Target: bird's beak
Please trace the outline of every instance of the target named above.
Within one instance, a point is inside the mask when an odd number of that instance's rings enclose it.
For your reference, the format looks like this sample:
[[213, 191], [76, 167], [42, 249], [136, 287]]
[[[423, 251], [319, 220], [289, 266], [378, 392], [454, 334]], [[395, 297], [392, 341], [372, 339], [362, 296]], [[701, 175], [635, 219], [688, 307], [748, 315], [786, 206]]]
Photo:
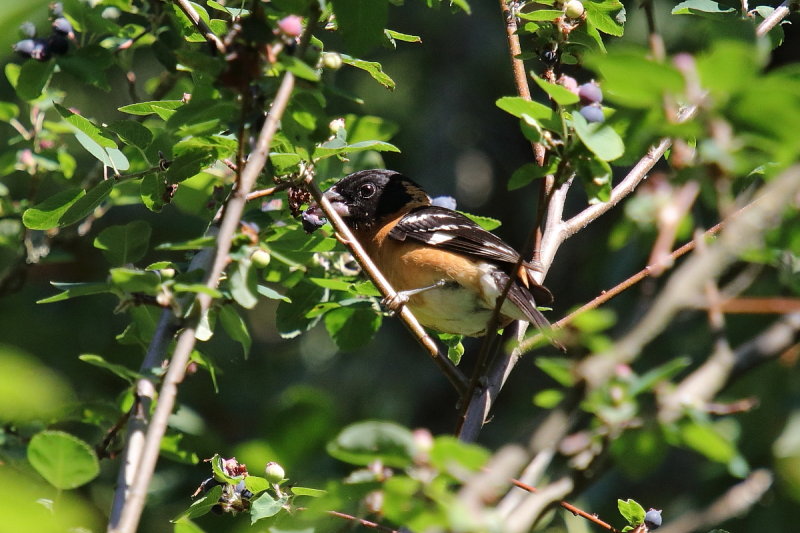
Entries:
[[350, 216], [349, 208], [345, 202], [344, 198], [335, 190], [335, 186], [327, 191], [324, 195], [329, 201], [334, 209], [342, 218], [346, 218]]
[[[302, 224], [306, 232], [311, 233], [325, 224], [326, 220], [323, 210], [316, 204], [312, 204], [302, 215]], [[350, 215], [348, 207], [343, 197], [332, 187], [324, 195], [329, 201], [334, 209], [342, 218], [346, 218]]]

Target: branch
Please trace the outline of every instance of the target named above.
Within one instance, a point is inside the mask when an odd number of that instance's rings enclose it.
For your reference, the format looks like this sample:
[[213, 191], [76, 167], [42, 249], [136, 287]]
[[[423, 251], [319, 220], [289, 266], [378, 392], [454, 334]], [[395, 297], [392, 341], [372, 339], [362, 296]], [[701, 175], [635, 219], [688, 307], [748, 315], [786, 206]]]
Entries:
[[760, 37], [765, 35], [780, 23], [785, 17], [789, 15], [792, 9], [797, 9], [796, 0], [785, 0], [781, 5], [775, 8], [773, 12], [760, 23], [756, 30], [756, 35]]
[[[190, 355], [196, 343], [195, 333], [199, 319], [211, 306], [212, 298], [209, 294], [199, 293], [195, 300], [196, 311], [192, 319], [179, 336], [170, 364], [159, 393], [159, 399], [146, 435], [139, 466], [118, 524], [112, 524], [110, 530], [116, 533], [132, 533], [136, 530], [144, 505], [147, 491], [158, 457], [161, 440], [166, 430], [168, 419], [174, 407], [179, 383], [183, 380]], [[228, 201], [218, 234], [213, 264], [203, 280], [205, 286], [214, 289], [219, 285], [220, 277], [228, 262], [228, 254], [246, 204], [246, 196], [250, 192], [266, 162], [273, 137], [278, 128], [279, 121], [287, 105], [294, 87], [295, 79], [293, 73], [287, 72], [284, 76], [273, 103], [260, 133], [256, 146], [239, 178], [238, 183]]]
[[[347, 247], [381, 293], [385, 299], [392, 299], [396, 297], [396, 292], [371, 259], [350, 229], [335, 210], [309, 174], [305, 180], [305, 185], [332, 225], [340, 241]], [[424, 329], [407, 306], [403, 306], [398, 314], [399, 318], [416, 339], [429, 353], [431, 357], [460, 394], [467, 389], [467, 380], [459, 369], [445, 356], [440, 351], [437, 344]]]
[[751, 206], [728, 224], [717, 241], [709, 246], [706, 254], [695, 255], [684, 263], [669, 280], [651, 308], [639, 322], [637, 327], [607, 351], [590, 357], [578, 366], [577, 373], [592, 386], [598, 386], [611, 376], [616, 365], [630, 363], [640, 353], [644, 346], [662, 332], [674, 315], [681, 309], [690, 305], [694, 295], [701, 292], [706, 281], [716, 278], [727, 266], [736, 260], [741, 252], [757, 244], [763, 233], [778, 221], [784, 208], [792, 202], [800, 187], [800, 166], [794, 166], [774, 178], [762, 187], [761, 193]]
[[208, 25], [202, 20], [197, 12], [188, 0], [174, 0], [177, 5], [197, 28], [205, 39], [222, 55], [226, 54], [226, 47], [219, 37], [217, 37]]

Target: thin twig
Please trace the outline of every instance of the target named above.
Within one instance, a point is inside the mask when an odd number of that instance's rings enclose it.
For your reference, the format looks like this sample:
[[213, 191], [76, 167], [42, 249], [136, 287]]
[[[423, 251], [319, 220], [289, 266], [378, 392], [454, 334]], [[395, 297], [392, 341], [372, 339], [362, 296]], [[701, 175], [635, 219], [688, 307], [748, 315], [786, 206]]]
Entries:
[[782, 21], [785, 17], [789, 15], [792, 9], [797, 9], [797, 0], [785, 0], [784, 2], [774, 9], [774, 11], [759, 24], [756, 30], [756, 35], [760, 37], [765, 35]]
[[197, 28], [205, 39], [221, 54], [226, 54], [226, 47], [222, 41], [201, 18], [197, 12], [188, 0], [174, 0], [177, 5]]
[[[371, 259], [350, 229], [335, 210], [314, 181], [310, 174], [305, 181], [305, 185], [334, 228], [338, 237], [349, 250], [385, 298], [390, 300], [396, 297], [396, 292]], [[466, 390], [467, 380], [461, 371], [445, 356], [441, 352], [437, 344], [425, 330], [407, 306], [403, 306], [398, 314], [401, 320], [417, 340], [428, 352], [433, 360], [461, 395]]]
[[373, 529], [387, 533], [400, 533], [396, 530], [371, 521], [341, 512], [328, 510], [326, 514], [339, 518], [345, 519], [371, 529]]
[[[560, 501], [559, 505], [574, 515], [582, 517], [597, 525], [598, 525], [614, 533], [619, 533], [619, 531], [593, 514], [588, 513], [566, 501]], [[535, 487], [513, 478], [511, 483], [520, 488], [529, 492], [534, 493], [539, 490]]]

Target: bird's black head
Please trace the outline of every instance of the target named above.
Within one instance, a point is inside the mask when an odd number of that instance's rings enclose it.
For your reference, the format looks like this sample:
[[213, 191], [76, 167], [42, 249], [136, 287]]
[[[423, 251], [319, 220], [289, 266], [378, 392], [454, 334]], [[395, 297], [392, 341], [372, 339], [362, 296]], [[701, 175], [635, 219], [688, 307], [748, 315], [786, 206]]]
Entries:
[[[421, 187], [408, 178], [395, 171], [379, 169], [373, 169], [356, 172], [345, 177], [328, 190], [325, 195], [347, 224], [354, 229], [367, 229], [376, 224], [381, 225], [387, 221], [418, 206], [430, 205], [430, 199]], [[318, 211], [313, 211], [311, 207], [303, 216], [307, 226], [315, 226], [315, 222], [308, 219], [319, 215]]]

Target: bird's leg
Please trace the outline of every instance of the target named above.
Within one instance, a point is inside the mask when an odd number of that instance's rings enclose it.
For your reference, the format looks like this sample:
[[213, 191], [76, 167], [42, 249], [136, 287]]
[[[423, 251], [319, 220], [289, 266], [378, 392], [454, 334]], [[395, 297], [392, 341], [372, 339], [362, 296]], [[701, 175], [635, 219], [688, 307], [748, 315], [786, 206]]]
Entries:
[[381, 300], [381, 304], [385, 306], [389, 311], [391, 315], [399, 311], [409, 300], [411, 296], [433, 289], [440, 288], [447, 284], [446, 280], [442, 279], [431, 285], [420, 288], [396, 292], [394, 296], [385, 298]]

